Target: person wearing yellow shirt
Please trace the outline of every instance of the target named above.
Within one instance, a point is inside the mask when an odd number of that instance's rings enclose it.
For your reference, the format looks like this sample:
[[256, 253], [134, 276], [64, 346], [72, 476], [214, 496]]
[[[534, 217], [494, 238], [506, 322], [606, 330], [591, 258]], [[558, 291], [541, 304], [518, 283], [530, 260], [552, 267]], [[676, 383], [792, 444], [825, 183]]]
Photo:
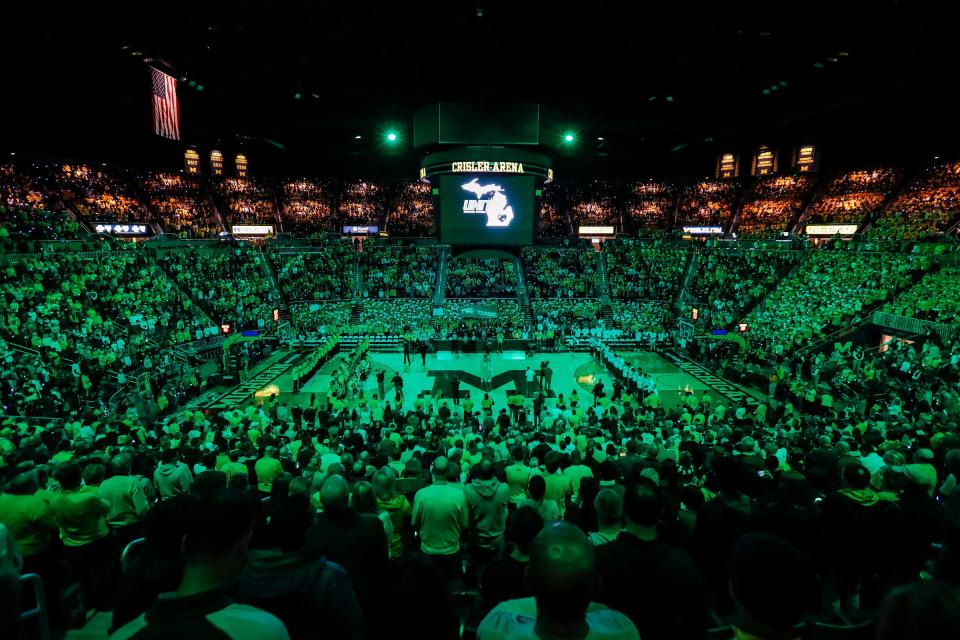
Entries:
[[277, 449], [274, 447], [266, 447], [264, 453], [264, 457], [259, 460], [255, 463], [255, 471], [258, 483], [258, 490], [264, 494], [270, 494], [274, 479], [283, 473], [283, 466], [277, 458]]
[[110, 511], [110, 504], [95, 492], [81, 486], [81, 468], [77, 463], [69, 462], [57, 468], [54, 474], [61, 487], [61, 494], [53, 500], [50, 507], [57, 521], [66, 557], [74, 572], [80, 578], [86, 603], [101, 609], [111, 608], [114, 594], [102, 587], [107, 583], [105, 579], [111, 570], [116, 552], [115, 546], [106, 523], [106, 517]]
[[4, 493], [0, 494], [0, 524], [4, 525], [14, 537], [17, 546], [24, 559], [24, 573], [34, 571], [44, 564], [41, 559], [50, 549], [57, 531], [57, 523], [48, 501], [40, 495], [36, 495], [39, 485], [37, 474], [34, 470], [17, 474], [7, 483]]

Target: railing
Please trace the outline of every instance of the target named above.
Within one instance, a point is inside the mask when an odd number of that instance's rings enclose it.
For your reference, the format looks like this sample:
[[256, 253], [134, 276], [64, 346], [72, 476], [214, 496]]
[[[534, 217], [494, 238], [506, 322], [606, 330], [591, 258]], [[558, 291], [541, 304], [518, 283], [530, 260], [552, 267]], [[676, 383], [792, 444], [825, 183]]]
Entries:
[[910, 317], [878, 311], [872, 313], [871, 322], [876, 325], [914, 334], [926, 334], [933, 331], [945, 342], [950, 342], [955, 332], [955, 328], [951, 325]]

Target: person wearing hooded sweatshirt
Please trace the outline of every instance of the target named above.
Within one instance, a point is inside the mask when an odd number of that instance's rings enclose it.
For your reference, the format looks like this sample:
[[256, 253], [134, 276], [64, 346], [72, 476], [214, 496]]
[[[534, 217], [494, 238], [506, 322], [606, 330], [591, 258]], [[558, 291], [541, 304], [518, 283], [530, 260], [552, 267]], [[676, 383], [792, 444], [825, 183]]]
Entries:
[[484, 458], [478, 463], [476, 476], [464, 489], [469, 515], [468, 529], [470, 542], [474, 557], [491, 560], [502, 551], [504, 544], [504, 534], [506, 526], [507, 506], [510, 501], [511, 493], [509, 486], [499, 481], [495, 476], [495, 466], [491, 458]]
[[188, 466], [177, 459], [177, 450], [169, 447], [164, 449], [161, 454], [161, 463], [155, 471], [154, 479], [160, 499], [166, 499], [178, 495], [189, 495], [193, 479]]

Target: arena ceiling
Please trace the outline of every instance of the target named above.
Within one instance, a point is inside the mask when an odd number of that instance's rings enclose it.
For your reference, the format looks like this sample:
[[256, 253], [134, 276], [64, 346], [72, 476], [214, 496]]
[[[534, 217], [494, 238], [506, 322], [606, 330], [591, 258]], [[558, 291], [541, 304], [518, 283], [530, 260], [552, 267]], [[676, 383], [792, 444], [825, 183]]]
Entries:
[[[399, 1], [378, 3], [285, 1], [252, 3], [172, 2], [164, 3], [81, 3], [55, 8], [39, 4], [15, 23], [7, 76], [8, 131], [0, 144], [10, 151], [173, 165], [183, 147], [154, 138], [150, 129], [147, 59], [179, 77], [184, 142], [247, 149], [254, 170], [318, 172], [352, 171], [400, 174], [415, 172], [417, 164], [410, 128], [414, 108], [437, 101], [540, 102], [560, 126], [578, 131], [575, 149], [558, 151], [558, 164], [575, 173], [708, 173], [716, 152], [764, 143], [787, 146], [806, 141], [819, 142], [828, 165], [904, 158], [956, 150], [955, 109], [948, 97], [960, 66], [946, 3], [876, 2], [651, 2], [548, 0]], [[384, 148], [380, 135], [389, 126], [408, 134], [395, 149]]]

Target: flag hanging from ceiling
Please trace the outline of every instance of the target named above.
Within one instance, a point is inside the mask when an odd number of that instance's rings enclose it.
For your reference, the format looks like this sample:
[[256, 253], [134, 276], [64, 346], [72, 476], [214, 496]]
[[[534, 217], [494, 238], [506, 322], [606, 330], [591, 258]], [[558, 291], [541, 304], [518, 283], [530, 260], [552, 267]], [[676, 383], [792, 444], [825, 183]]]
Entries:
[[152, 99], [154, 131], [157, 135], [174, 140], [180, 140], [179, 109], [176, 93], [176, 79], [173, 77], [154, 68], [151, 68], [152, 80]]

